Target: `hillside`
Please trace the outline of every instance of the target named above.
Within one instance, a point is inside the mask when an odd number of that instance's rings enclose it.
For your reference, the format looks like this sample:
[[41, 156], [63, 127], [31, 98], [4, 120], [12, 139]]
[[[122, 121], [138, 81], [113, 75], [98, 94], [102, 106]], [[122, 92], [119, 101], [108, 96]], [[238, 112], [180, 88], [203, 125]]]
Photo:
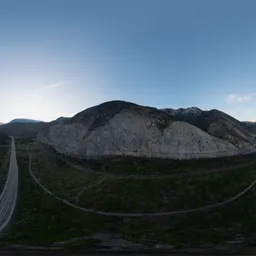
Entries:
[[253, 134], [254, 135], [256, 135], [256, 123], [254, 122], [243, 122], [243, 123], [249, 132]]
[[1, 126], [0, 127], [0, 132], [2, 132], [9, 135], [17, 137], [28, 138], [35, 138], [38, 132], [42, 129], [47, 125], [47, 123], [41, 122], [39, 123], [8, 123]]
[[233, 144], [237, 147], [241, 148], [245, 147], [249, 147], [250, 144], [255, 144], [254, 138], [250, 132], [245, 124], [226, 114], [218, 110], [213, 109], [213, 110], [206, 111], [193, 107], [191, 108], [173, 110], [175, 109], [161, 109], [172, 117], [178, 120], [187, 122], [195, 126], [212, 135], [217, 137], [228, 141]]
[[[140, 106], [132, 103], [121, 101], [110, 101], [85, 110], [79, 113], [62, 124], [54, 122], [47, 126], [38, 134], [37, 139], [42, 142], [51, 146], [61, 153], [73, 155], [85, 158], [87, 157], [91, 158], [112, 155], [124, 155], [169, 158], [186, 158], [209, 157], [232, 155], [239, 153], [239, 148], [229, 142], [213, 136], [198, 128], [188, 123], [176, 120], [177, 118], [155, 108]], [[252, 148], [248, 147], [249, 151]]]
[[8, 135], [2, 132], [0, 134], [0, 145], [4, 145], [9, 143], [10, 139]]
[[50, 123], [59, 124], [64, 124], [68, 122], [70, 118], [66, 117], [60, 117], [55, 120]]

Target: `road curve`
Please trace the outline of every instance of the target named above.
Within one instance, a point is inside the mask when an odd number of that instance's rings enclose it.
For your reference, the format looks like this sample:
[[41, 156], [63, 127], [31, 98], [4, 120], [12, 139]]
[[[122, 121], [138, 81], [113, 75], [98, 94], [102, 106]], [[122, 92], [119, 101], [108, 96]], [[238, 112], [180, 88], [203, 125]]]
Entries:
[[4, 187], [2, 193], [1, 191], [0, 200], [0, 233], [2, 233], [8, 225], [9, 224], [15, 209], [17, 199], [18, 187], [18, 168], [17, 164], [15, 146], [13, 137], [11, 137], [12, 141], [11, 142], [11, 151], [9, 169], [8, 176]]
[[108, 212], [91, 209], [80, 207], [70, 202], [55, 195], [41, 184], [37, 178], [33, 174], [31, 166], [32, 158], [31, 154], [30, 153], [29, 164], [29, 172], [34, 181], [48, 194], [50, 195], [57, 200], [62, 202], [76, 209], [89, 213], [93, 213], [101, 215], [111, 216], [126, 217], [142, 217], [146, 216], [150, 217], [155, 216], [170, 216], [183, 214], [195, 212], [204, 211], [218, 207], [223, 206], [234, 201], [238, 199], [248, 192], [253, 187], [254, 187], [256, 183], [256, 179], [247, 187], [234, 196], [224, 201], [209, 205], [206, 205], [201, 207], [184, 210], [179, 210], [166, 212], [146, 213], [130, 213]]

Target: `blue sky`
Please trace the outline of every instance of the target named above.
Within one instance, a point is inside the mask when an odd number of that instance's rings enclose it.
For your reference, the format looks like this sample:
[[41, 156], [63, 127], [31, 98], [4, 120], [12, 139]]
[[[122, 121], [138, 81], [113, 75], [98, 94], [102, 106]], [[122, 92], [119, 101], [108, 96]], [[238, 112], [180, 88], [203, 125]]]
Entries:
[[170, 107], [174, 108], [195, 106], [205, 109], [217, 108], [226, 112], [241, 120], [256, 120], [256, 0], [96, 0], [0, 0], [0, 81], [1, 97], [0, 120], [6, 122], [17, 117], [35, 118], [48, 121], [63, 115], [70, 116], [88, 107], [110, 100], [119, 99], [156, 107]]

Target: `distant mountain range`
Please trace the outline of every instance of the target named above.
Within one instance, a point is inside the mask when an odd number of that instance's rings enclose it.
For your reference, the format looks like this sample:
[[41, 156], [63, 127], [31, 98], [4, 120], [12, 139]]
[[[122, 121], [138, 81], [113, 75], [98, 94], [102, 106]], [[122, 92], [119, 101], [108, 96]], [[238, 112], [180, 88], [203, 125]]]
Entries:
[[21, 121], [25, 119], [16, 119], [14, 120], [21, 120], [19, 121], [15, 121], [4, 124], [0, 126], [0, 132], [13, 136], [17, 137], [30, 138], [35, 138], [37, 134], [41, 129], [47, 125], [47, 123], [43, 122], [38, 122], [34, 120], [29, 120], [28, 123], [26, 118], [24, 123]]
[[14, 119], [9, 122], [10, 123], [37, 123], [42, 122], [42, 121], [30, 119], [22, 118], [16, 118], [18, 119]]

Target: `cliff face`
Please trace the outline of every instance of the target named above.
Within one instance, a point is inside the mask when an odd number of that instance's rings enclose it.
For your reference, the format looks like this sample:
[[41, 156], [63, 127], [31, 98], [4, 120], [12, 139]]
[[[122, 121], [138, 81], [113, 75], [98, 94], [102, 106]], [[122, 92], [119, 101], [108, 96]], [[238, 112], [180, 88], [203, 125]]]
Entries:
[[130, 103], [119, 102], [109, 102], [84, 111], [78, 114], [63, 124], [53, 123], [39, 133], [37, 137], [38, 140], [53, 147], [61, 153], [93, 158], [110, 155], [126, 155], [171, 158], [180, 159], [184, 158], [207, 157], [214, 157], [238, 154], [239, 150], [235, 145], [229, 142], [213, 136], [194, 126], [188, 123], [180, 121], [175, 121], [170, 115], [153, 108], [143, 107]]

